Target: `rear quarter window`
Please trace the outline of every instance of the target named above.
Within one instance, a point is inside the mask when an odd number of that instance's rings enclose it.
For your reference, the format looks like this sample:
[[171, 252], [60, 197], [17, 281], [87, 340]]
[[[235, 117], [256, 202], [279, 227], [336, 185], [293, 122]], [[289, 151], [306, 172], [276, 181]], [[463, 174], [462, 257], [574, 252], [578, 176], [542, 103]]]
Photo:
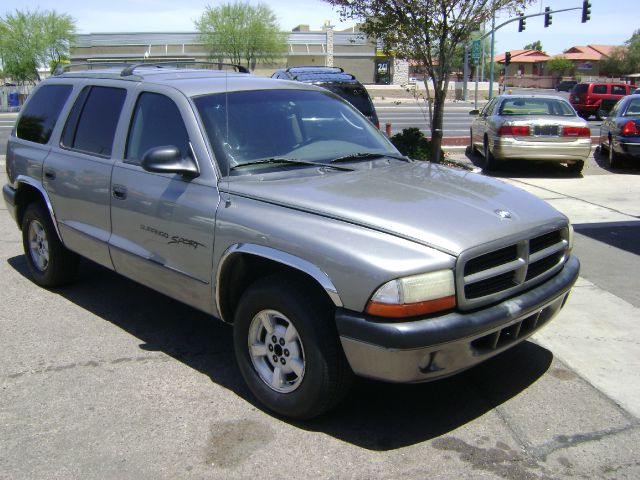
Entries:
[[17, 126], [16, 133], [18, 138], [42, 144], [46, 144], [50, 138], [61, 111], [70, 95], [72, 90], [72, 85], [48, 85], [42, 87], [35, 92], [23, 111]]
[[572, 90], [572, 93], [580, 94], [581, 93], [586, 93], [588, 89], [588, 84], [578, 84], [574, 86]]

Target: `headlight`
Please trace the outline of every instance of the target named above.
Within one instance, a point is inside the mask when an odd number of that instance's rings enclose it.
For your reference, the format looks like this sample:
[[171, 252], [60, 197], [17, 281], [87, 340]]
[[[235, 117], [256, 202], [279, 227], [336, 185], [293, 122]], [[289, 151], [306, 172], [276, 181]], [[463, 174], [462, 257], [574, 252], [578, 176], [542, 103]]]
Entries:
[[390, 281], [381, 286], [372, 296], [366, 307], [366, 313], [377, 316], [396, 318], [412, 317], [454, 308], [456, 304], [453, 270], [442, 270], [434, 272], [406, 277]]

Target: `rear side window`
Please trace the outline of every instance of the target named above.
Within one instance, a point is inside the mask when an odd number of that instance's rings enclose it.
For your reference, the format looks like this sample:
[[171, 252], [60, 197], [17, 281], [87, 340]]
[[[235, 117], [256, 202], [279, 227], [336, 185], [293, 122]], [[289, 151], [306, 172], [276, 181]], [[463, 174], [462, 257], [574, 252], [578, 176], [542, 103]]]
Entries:
[[129, 163], [140, 163], [144, 154], [151, 148], [162, 146], [174, 146], [179, 148], [183, 159], [189, 155], [189, 137], [181, 115], [177, 106], [171, 99], [163, 95], [149, 92], [145, 92], [140, 95], [136, 105], [130, 129], [127, 145], [126, 158]]
[[586, 93], [588, 89], [588, 84], [582, 83], [574, 86], [572, 90], [572, 93], [580, 94], [582, 93]]
[[58, 118], [63, 107], [71, 93], [72, 89], [72, 85], [48, 85], [42, 87], [38, 90], [34, 94], [23, 111], [17, 126], [17, 137], [26, 140], [42, 144], [46, 144], [49, 140]]
[[592, 93], [595, 94], [606, 94], [607, 92], [607, 85], [594, 85], [592, 89]]
[[70, 114], [63, 134], [62, 145], [67, 148], [106, 157], [111, 155], [113, 143], [118, 122], [126, 96], [126, 89], [96, 86], [91, 86], [85, 88], [78, 97]]
[[626, 95], [626, 87], [621, 85], [612, 85], [612, 89], [611, 93], [615, 95]]

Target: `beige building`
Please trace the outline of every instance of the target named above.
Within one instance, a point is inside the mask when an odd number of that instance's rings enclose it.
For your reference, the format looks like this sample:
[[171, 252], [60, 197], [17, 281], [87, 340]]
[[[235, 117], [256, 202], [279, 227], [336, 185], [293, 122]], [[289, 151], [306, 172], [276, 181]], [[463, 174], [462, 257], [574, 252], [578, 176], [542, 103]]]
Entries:
[[[336, 31], [327, 23], [321, 30], [315, 31], [310, 30], [308, 25], [300, 25], [288, 34], [287, 52], [283, 52], [282, 61], [272, 64], [259, 64], [254, 72], [258, 75], [270, 76], [276, 69], [293, 66], [337, 66], [354, 75], [364, 84], [387, 83], [393, 79], [393, 62], [380, 55], [375, 42], [371, 42], [365, 35], [353, 29], [342, 31]], [[182, 60], [209, 61], [209, 55], [197, 32], [133, 32], [131, 33], [102, 33], [80, 34], [76, 36], [70, 52], [72, 63], [167, 61]]]

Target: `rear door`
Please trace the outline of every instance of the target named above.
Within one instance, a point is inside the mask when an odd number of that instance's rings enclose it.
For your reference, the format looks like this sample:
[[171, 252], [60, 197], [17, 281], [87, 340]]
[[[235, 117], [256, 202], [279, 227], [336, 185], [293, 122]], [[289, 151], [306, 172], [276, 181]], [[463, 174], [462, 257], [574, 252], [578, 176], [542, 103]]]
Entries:
[[84, 86], [77, 97], [67, 119], [58, 145], [54, 145], [44, 164], [44, 185], [54, 209], [61, 237], [67, 247], [105, 266], [112, 267], [108, 249], [108, 239], [111, 231], [110, 208], [110, 185], [113, 163], [112, 152], [115, 135], [127, 94], [127, 89], [98, 84]]
[[[140, 90], [133, 108], [123, 157], [116, 162], [111, 183], [112, 205], [112, 235], [110, 239], [110, 250], [116, 271], [204, 311], [212, 311], [212, 259], [215, 215], [219, 200], [216, 177], [190, 104], [184, 96], [175, 90]], [[148, 172], [141, 167], [141, 160], [147, 150], [161, 146], [177, 146], [182, 156], [194, 158], [198, 163], [201, 174], [198, 178], [189, 178], [176, 174]]]

